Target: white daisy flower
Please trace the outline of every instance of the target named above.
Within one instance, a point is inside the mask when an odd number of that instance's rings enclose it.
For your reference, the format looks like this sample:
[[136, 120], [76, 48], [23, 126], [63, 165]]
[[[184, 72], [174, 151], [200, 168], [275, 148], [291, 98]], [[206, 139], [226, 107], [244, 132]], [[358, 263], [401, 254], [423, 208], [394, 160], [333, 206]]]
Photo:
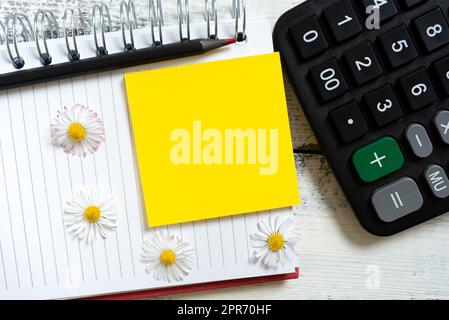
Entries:
[[299, 237], [298, 232], [295, 228], [292, 220], [288, 219], [280, 223], [279, 216], [274, 217], [270, 216], [268, 220], [269, 221], [263, 220], [258, 223], [258, 227], [259, 231], [257, 233], [250, 235], [251, 245], [255, 250], [253, 252], [253, 258], [256, 262], [260, 260], [265, 267], [275, 267], [279, 264], [284, 265], [285, 261], [290, 259], [298, 254], [296, 247]]
[[118, 210], [114, 202], [111, 194], [107, 188], [102, 187], [100, 188], [84, 188], [75, 193], [71, 201], [68, 201], [64, 211], [66, 216], [65, 221], [69, 231], [80, 239], [85, 239], [89, 242], [94, 241], [99, 234], [103, 238], [107, 237], [109, 233], [115, 230]]
[[141, 255], [141, 260], [145, 265], [145, 270], [148, 274], [152, 273], [154, 278], [159, 281], [167, 281], [165, 282], [179, 281], [189, 274], [192, 268], [193, 262], [193, 256], [194, 250], [189, 247], [191, 246], [177, 237], [167, 232], [156, 232], [151, 240], [146, 240], [143, 245]]
[[51, 125], [52, 133], [52, 139], [56, 145], [62, 147], [65, 152], [76, 156], [86, 156], [88, 152], [93, 153], [97, 151], [104, 139], [104, 126], [102, 120], [98, 117], [97, 113], [82, 105], [78, 104], [69, 109], [65, 106], [63, 112], [58, 111], [58, 115], [55, 119], [55, 123]]

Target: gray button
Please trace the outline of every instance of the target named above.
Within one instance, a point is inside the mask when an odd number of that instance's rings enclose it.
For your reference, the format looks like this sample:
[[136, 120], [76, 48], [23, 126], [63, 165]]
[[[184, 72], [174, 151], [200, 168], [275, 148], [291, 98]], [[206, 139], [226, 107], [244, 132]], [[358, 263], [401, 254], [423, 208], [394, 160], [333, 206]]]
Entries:
[[431, 189], [431, 190], [436, 197], [442, 199], [449, 197], [449, 180], [443, 168], [437, 165], [432, 165], [427, 167], [425, 171], [425, 178]]
[[374, 192], [371, 201], [380, 219], [385, 222], [390, 223], [419, 210], [423, 205], [423, 197], [415, 181], [408, 177], [404, 177], [388, 185], [378, 189]]
[[434, 123], [437, 128], [438, 132], [444, 143], [449, 144], [449, 111], [443, 110], [445, 111], [442, 111], [438, 112], [434, 119]]
[[406, 136], [409, 143], [415, 155], [420, 158], [427, 158], [432, 154], [433, 150], [433, 146], [425, 128], [421, 125], [415, 123], [410, 125], [406, 130]]

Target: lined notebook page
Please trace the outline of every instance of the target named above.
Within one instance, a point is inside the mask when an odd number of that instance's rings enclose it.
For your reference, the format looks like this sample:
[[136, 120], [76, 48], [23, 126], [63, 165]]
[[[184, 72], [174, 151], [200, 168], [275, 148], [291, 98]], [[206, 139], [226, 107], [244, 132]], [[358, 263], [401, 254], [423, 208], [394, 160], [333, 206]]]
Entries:
[[[295, 262], [273, 270], [267, 270], [257, 264], [250, 263], [249, 235], [257, 231], [257, 221], [268, 214], [292, 217], [291, 209], [286, 209], [170, 226], [164, 228], [191, 244], [195, 250], [193, 271], [182, 282], [170, 283], [159, 282], [145, 272], [140, 256], [143, 241], [157, 229], [147, 229], [133, 151], [123, 74], [127, 72], [266, 53], [272, 52], [270, 24], [264, 21], [255, 21], [248, 24], [248, 43], [221, 49], [211, 54], [144, 66], [44, 83], [0, 92], [0, 299], [55, 298], [72, 298], [224, 280], [295, 272]], [[119, 208], [118, 229], [106, 239], [99, 238], [92, 245], [80, 240], [68, 233], [63, 221], [65, 204], [80, 187], [105, 184], [110, 189]], [[63, 106], [71, 106], [77, 103], [83, 104], [97, 111], [105, 124], [106, 141], [97, 152], [82, 159], [68, 155], [51, 143], [50, 124]], [[67, 61], [63, 39], [48, 41], [54, 63]], [[19, 48], [26, 62], [25, 68], [38, 67], [39, 63], [33, 44], [24, 44]], [[87, 36], [78, 39], [82, 59], [94, 55], [93, 37]], [[110, 53], [122, 51], [121, 33], [107, 34], [108, 49]], [[0, 52], [0, 73], [14, 71], [3, 46]], [[150, 40], [147, 29], [136, 33], [137, 48], [148, 47]], [[178, 36], [177, 27], [173, 26], [164, 31], [166, 42], [175, 42]], [[233, 35], [233, 22], [220, 25], [221, 37], [228, 37]], [[205, 25], [192, 26], [192, 38], [205, 37]]]

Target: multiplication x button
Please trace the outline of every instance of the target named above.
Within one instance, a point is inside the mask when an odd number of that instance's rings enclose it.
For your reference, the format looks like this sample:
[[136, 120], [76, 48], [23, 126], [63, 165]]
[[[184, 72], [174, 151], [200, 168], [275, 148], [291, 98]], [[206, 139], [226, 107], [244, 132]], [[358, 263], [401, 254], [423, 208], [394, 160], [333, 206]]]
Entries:
[[405, 162], [403, 154], [396, 140], [390, 137], [384, 137], [368, 145], [357, 150], [354, 154], [352, 159], [356, 170], [360, 177], [365, 182], [373, 182], [401, 169]]
[[434, 119], [434, 123], [438, 131], [441, 138], [444, 143], [449, 144], [449, 111], [445, 110], [441, 111], [439, 111], [436, 115]]

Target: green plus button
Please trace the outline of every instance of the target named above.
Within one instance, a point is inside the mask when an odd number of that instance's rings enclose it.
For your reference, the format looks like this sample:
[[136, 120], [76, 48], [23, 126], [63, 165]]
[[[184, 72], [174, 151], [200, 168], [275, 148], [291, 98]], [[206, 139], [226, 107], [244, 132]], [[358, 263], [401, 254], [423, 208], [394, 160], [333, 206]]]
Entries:
[[357, 150], [353, 156], [353, 163], [361, 179], [365, 182], [373, 182], [392, 173], [401, 169], [405, 161], [403, 154], [396, 140], [390, 137], [384, 137], [372, 143]]

